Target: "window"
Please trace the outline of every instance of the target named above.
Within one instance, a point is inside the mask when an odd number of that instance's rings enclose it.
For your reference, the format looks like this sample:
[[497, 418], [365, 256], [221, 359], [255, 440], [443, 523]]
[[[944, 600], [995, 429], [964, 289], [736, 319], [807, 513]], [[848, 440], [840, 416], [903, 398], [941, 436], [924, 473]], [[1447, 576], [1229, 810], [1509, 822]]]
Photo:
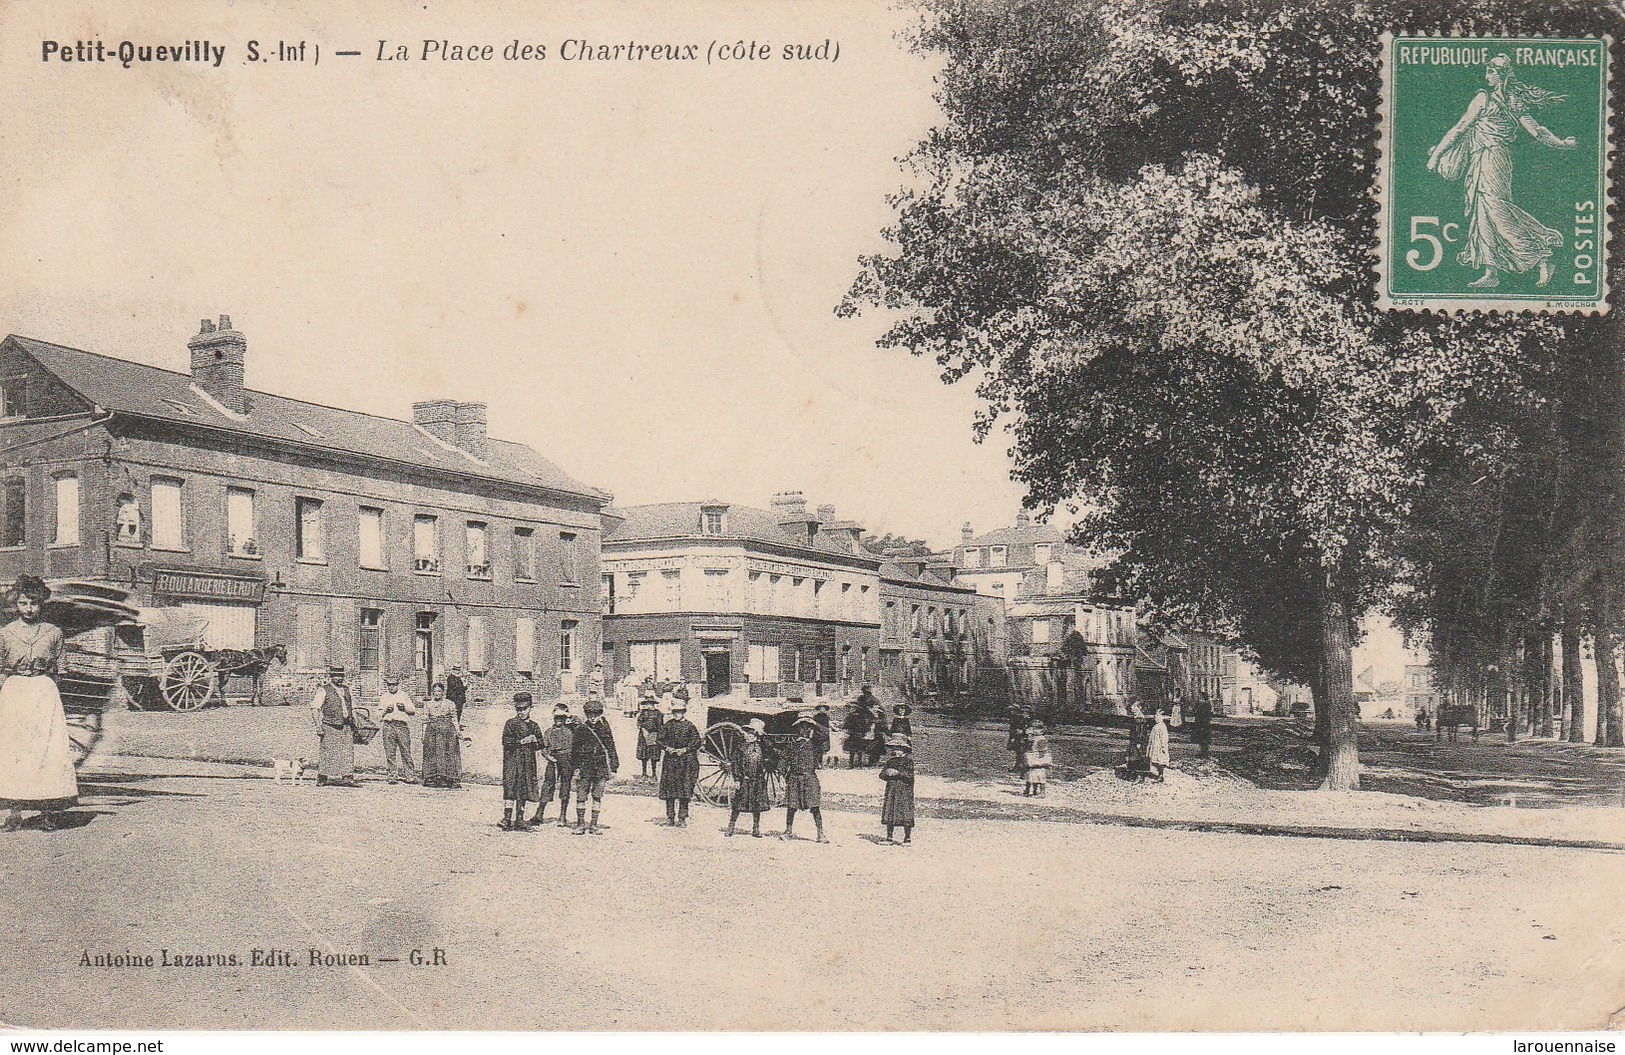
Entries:
[[382, 670], [383, 658], [383, 611], [378, 609], [362, 608], [359, 613], [358, 639], [359, 651], [359, 669], [362, 674], [376, 673]]
[[141, 511], [138, 503], [133, 495], [126, 493], [118, 496], [115, 523], [115, 538], [117, 543], [123, 545], [140, 545], [142, 536], [141, 527]]
[[255, 508], [255, 492], [246, 488], [230, 487], [226, 491], [228, 552], [235, 556], [258, 556]]
[[477, 673], [487, 671], [487, 618], [482, 615], [470, 615], [468, 619], [467, 652], [467, 666], [469, 671]]
[[897, 625], [897, 606], [895, 601], [887, 601], [885, 605], [883, 625], [883, 634], [887, 636], [898, 636], [899, 627]]
[[708, 510], [703, 513], [702, 529], [704, 534], [711, 535], [721, 535], [724, 531], [724, 513], [719, 510]]
[[434, 627], [436, 616], [432, 613], [417, 613], [414, 622], [414, 643], [413, 647], [414, 669], [420, 672], [425, 672], [429, 670], [433, 652]]
[[630, 676], [635, 681], [640, 681], [645, 677], [652, 677], [657, 681], [673, 682], [681, 680], [681, 641], [637, 642], [629, 642]]
[[746, 597], [746, 610], [752, 612], [760, 612], [764, 606], [762, 596], [762, 573], [757, 571], [750, 571], [747, 576]]
[[709, 610], [725, 610], [728, 606], [728, 571], [724, 569], [706, 569], [704, 575], [704, 582], [706, 603]]
[[151, 545], [157, 549], [180, 550], [185, 548], [185, 531], [182, 492], [182, 480], [155, 478], [151, 481], [152, 531]]
[[751, 644], [748, 651], [747, 673], [752, 683], [777, 683], [780, 677], [780, 650], [778, 644], [766, 645]]
[[1049, 619], [1039, 618], [1032, 623], [1032, 639], [1035, 644], [1048, 644], [1051, 640], [1051, 624]]
[[560, 637], [559, 660], [559, 673], [572, 673], [576, 667], [574, 662], [577, 649], [577, 636], [578, 622], [574, 620], [565, 620], [561, 622]]
[[602, 614], [611, 615], [615, 613], [615, 581], [613, 573], [602, 573], [601, 578], [601, 586], [600, 597]]
[[565, 584], [574, 584], [578, 582], [578, 559], [577, 534], [562, 531], [559, 536], [559, 553], [560, 583]]
[[1053, 544], [1049, 543], [1040, 543], [1035, 545], [1034, 550], [1034, 559], [1035, 563], [1042, 566], [1047, 564], [1051, 561]]
[[514, 579], [521, 581], [536, 581], [536, 547], [534, 530], [526, 526], [514, 529], [515, 561]]
[[964, 559], [963, 563], [966, 568], [980, 568], [982, 564], [983, 553], [981, 549], [977, 548], [967, 548], [964, 552]]
[[438, 522], [436, 516], [419, 514], [414, 517], [413, 545], [414, 549], [414, 570], [421, 573], [438, 573], [440, 569]]
[[990, 557], [989, 566], [994, 568], [1005, 567], [1007, 562], [1007, 547], [1003, 546], [992, 546], [990, 549]]
[[837, 613], [841, 618], [854, 619], [858, 617], [858, 613], [854, 611], [853, 601], [852, 584], [848, 582], [842, 582]]
[[323, 504], [320, 500], [309, 498], [295, 498], [295, 555], [298, 560], [316, 563], [325, 563], [325, 543], [322, 510]]
[[662, 572], [663, 601], [667, 610], [675, 611], [680, 609], [682, 601], [681, 594], [681, 572], [677, 570], [667, 570]]
[[469, 578], [488, 579], [492, 576], [487, 544], [488, 535], [487, 524], [480, 522], [467, 522], [465, 530], [466, 573]]
[[80, 493], [78, 476], [71, 474], [63, 474], [55, 478], [55, 533], [53, 543], [60, 546], [78, 545], [80, 539]]
[[927, 635], [930, 638], [936, 638], [940, 636], [939, 616], [938, 610], [933, 606], [928, 608], [926, 625]]
[[384, 534], [383, 523], [384, 514], [382, 509], [362, 506], [358, 512], [358, 543], [359, 565], [364, 568], [383, 570], [387, 567], [384, 552], [383, 538]]
[[0, 418], [14, 418], [26, 416], [25, 392], [26, 388], [26, 378], [22, 376], [0, 377]]
[[5, 479], [3, 489], [3, 508], [0, 512], [0, 547], [19, 547], [26, 544], [26, 484], [23, 479], [14, 477]]
[[328, 664], [327, 619], [328, 611], [327, 606], [320, 604], [299, 604], [295, 613], [295, 664], [298, 668], [308, 670], [322, 669]]
[[534, 669], [534, 661], [536, 626], [534, 618], [520, 617], [515, 620], [515, 670], [524, 673], [532, 673]]

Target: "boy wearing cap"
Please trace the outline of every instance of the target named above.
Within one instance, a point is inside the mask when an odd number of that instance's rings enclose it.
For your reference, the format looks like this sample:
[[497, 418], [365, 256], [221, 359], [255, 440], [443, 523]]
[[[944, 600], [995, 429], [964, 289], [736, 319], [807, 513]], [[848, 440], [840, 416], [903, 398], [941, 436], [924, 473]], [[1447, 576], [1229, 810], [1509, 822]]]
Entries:
[[821, 785], [817, 772], [820, 756], [817, 744], [818, 724], [815, 717], [807, 712], [801, 712], [792, 727], [796, 737], [789, 746], [787, 761], [785, 789], [786, 795], [786, 816], [785, 839], [794, 839], [793, 826], [797, 810], [806, 810], [811, 813], [817, 830], [816, 842], [827, 843], [821, 816]]
[[385, 677], [385, 690], [380, 699], [381, 731], [386, 761], [388, 783], [393, 784], [402, 779], [409, 783], [417, 783], [417, 776], [412, 763], [411, 733], [409, 719], [417, 712], [410, 696], [400, 690], [400, 677], [392, 673]]
[[331, 665], [328, 670], [328, 680], [314, 695], [311, 706], [317, 727], [320, 744], [317, 784], [353, 788], [358, 786], [354, 773], [355, 723], [353, 697], [345, 684], [346, 670], [342, 665]]
[[[571, 762], [576, 803], [576, 824], [574, 834], [600, 835], [599, 820], [604, 792], [611, 776], [619, 767], [619, 758], [608, 721], [604, 716], [602, 701], [590, 700], [584, 706], [585, 720], [575, 727], [572, 739]], [[591, 823], [586, 822], [586, 814], [589, 797], [591, 801]]]
[[731, 762], [736, 783], [731, 799], [730, 821], [724, 835], [731, 836], [735, 834], [737, 821], [742, 812], [750, 812], [753, 820], [752, 837], [761, 838], [760, 824], [761, 816], [771, 805], [767, 777], [767, 748], [764, 738], [766, 730], [765, 722], [759, 718], [750, 720], [733, 752]]
[[500, 826], [506, 830], [523, 830], [528, 827], [524, 819], [524, 804], [538, 799], [536, 763], [536, 753], [541, 745], [542, 731], [530, 718], [532, 695], [521, 690], [512, 697], [516, 715], [507, 721], [502, 732], [504, 815]]
[[670, 718], [664, 722], [658, 736], [658, 746], [663, 756], [660, 766], [659, 793], [666, 806], [668, 826], [686, 827], [690, 803], [698, 776], [699, 766], [697, 751], [701, 741], [701, 735], [697, 727], [686, 718], [686, 702], [678, 698], [674, 703]]
[[553, 714], [553, 724], [542, 736], [541, 754], [547, 763], [535, 815], [531, 820], [532, 825], [544, 823], [546, 806], [557, 793], [560, 800], [559, 826], [566, 827], [571, 781], [570, 759], [573, 746], [573, 735], [568, 707], [563, 702], [556, 704]]

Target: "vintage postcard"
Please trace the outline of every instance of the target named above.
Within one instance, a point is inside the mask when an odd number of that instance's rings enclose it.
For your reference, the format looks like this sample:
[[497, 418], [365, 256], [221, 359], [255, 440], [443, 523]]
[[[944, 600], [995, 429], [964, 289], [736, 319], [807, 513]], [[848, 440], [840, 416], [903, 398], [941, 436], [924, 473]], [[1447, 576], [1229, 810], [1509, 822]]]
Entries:
[[1424, 26], [1415, 7], [1231, 0], [695, 0], [685, 3], [243, 0], [114, 4], [0, 4], [0, 261], [0, 1023], [14, 1030], [1500, 1032], [1608, 1029], [1625, 1003], [1625, 754], [1620, 313], [1611, 311], [1610, 68], [1625, 16], [1612, 1], [1440, 0]]
[[1610, 42], [1606, 39], [1387, 35], [1382, 39], [1384, 84], [1378, 193], [1381, 206], [1380, 298], [1385, 305], [1402, 309], [1505, 311], [1607, 311], [1608, 284], [1606, 244], [1610, 199]]

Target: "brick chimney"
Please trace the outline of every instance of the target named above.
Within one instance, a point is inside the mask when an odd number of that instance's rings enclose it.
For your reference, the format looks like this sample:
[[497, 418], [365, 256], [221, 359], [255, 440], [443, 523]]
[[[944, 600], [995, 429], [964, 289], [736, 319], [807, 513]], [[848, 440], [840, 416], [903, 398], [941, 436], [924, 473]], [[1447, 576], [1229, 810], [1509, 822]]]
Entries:
[[1015, 521], [1016, 528], [1029, 528], [1031, 525], [1031, 516], [1024, 510], [1017, 514]]
[[452, 400], [432, 400], [413, 403], [413, 423], [444, 443], [451, 445], [456, 445], [456, 417], [458, 404]]
[[481, 461], [486, 459], [488, 450], [487, 421], [487, 404], [480, 402], [470, 403], [457, 403], [455, 411], [454, 423], [455, 445]]
[[961, 534], [961, 545], [967, 545], [972, 542], [974, 535], [972, 524], [967, 521], [962, 525]]
[[817, 507], [817, 517], [821, 525], [828, 526], [833, 525], [836, 520], [836, 507], [832, 504], [822, 504]]
[[775, 494], [770, 501], [771, 509], [781, 520], [804, 517], [807, 512], [807, 503], [803, 493], [799, 491], [787, 491]]
[[191, 357], [191, 373], [194, 384], [216, 402], [239, 415], [247, 412], [244, 384], [246, 352], [246, 336], [232, 328], [230, 316], [220, 315], [217, 324], [209, 319], [202, 319], [199, 333], [187, 342]]

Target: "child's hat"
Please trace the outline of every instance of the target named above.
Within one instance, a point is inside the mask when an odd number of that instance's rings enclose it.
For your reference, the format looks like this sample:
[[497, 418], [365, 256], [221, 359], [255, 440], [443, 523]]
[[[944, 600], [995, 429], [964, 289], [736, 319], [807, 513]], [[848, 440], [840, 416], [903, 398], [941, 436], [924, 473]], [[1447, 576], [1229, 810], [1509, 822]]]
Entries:
[[562, 702], [558, 702], [555, 706], [552, 713], [556, 716], [565, 716], [569, 714], [569, 710], [568, 705]]
[[767, 726], [764, 720], [760, 718], [752, 718], [748, 724], [749, 728], [758, 734], [765, 734]]
[[531, 693], [527, 691], [521, 691], [515, 693], [513, 697], [513, 702], [516, 708], [522, 707], [527, 708], [531, 707], [533, 701], [533, 697]]

